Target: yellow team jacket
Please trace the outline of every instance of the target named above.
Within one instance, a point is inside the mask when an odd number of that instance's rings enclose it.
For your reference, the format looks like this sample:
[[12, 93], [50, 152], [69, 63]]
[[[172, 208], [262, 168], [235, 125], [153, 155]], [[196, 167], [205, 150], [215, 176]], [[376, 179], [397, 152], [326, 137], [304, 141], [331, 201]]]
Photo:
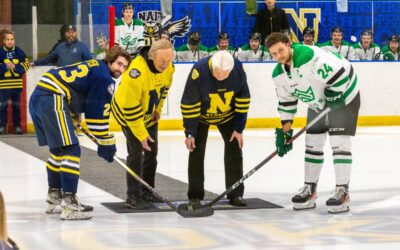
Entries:
[[120, 125], [129, 127], [132, 132], [139, 141], [143, 141], [148, 135], [147, 128], [152, 126], [156, 123], [150, 120], [154, 111], [161, 115], [162, 108], [172, 82], [172, 77], [175, 70], [172, 61], [164, 72], [160, 73], [153, 73], [150, 69], [145, 59], [142, 55], [138, 55], [131, 63], [128, 69], [122, 76], [121, 82], [114, 95], [111, 106], [113, 114], [116, 120]]

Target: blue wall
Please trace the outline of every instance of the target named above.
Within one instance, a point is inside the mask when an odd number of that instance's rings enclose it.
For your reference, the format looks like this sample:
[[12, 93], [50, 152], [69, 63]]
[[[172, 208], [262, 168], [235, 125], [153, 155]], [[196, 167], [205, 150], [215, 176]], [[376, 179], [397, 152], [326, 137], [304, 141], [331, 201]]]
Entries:
[[[367, 28], [375, 30], [375, 41], [379, 44], [385, 44], [389, 36], [393, 33], [397, 33], [400, 25], [400, 1], [369, 1], [361, 0], [355, 1], [349, 0], [348, 13], [337, 13], [336, 1], [277, 1], [278, 6], [286, 9], [290, 24], [293, 31], [294, 40], [302, 40], [301, 31], [304, 25], [313, 26], [319, 31], [319, 42], [329, 40], [332, 27], [341, 26], [345, 34], [345, 40], [349, 41], [352, 34], [358, 39], [362, 30]], [[202, 36], [202, 43], [210, 48], [217, 43], [217, 34], [221, 31], [229, 32], [232, 46], [237, 47], [247, 43], [248, 37], [252, 30], [255, 20], [255, 16], [246, 15], [244, 1], [191, 1], [173, 0], [173, 15], [170, 21], [175, 21], [187, 16], [191, 21], [190, 31], [199, 31]], [[117, 17], [121, 16], [122, 1], [104, 0], [92, 0], [92, 7], [93, 19], [95, 26], [95, 34], [101, 32], [108, 33], [106, 26], [108, 18], [107, 10], [109, 5], [116, 5]], [[129, 1], [135, 4], [135, 18], [138, 12], [150, 10], [160, 10], [159, 1], [146, 0], [148, 1]], [[176, 47], [185, 43], [187, 39], [187, 33], [182, 37], [174, 37]], [[88, 3], [83, 3], [83, 17], [89, 8]], [[258, 10], [265, 7], [264, 1], [259, 1]], [[320, 20], [319, 24], [315, 22]]]

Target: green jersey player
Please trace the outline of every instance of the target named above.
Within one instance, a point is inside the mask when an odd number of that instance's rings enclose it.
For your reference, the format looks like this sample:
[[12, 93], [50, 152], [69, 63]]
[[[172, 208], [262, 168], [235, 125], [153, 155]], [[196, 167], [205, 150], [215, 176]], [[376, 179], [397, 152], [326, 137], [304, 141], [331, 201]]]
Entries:
[[300, 45], [291, 47], [288, 37], [280, 33], [272, 33], [267, 39], [266, 45], [270, 53], [278, 63], [273, 72], [272, 80], [275, 84], [279, 102], [278, 110], [281, 117], [282, 128], [276, 128], [276, 144], [279, 157], [283, 156], [292, 148], [292, 144], [285, 144], [291, 138], [293, 118], [297, 110], [298, 100], [305, 102], [308, 106], [307, 123], [312, 120], [327, 106], [333, 110], [306, 131], [305, 172], [305, 183], [297, 195], [292, 198], [295, 210], [315, 208], [316, 191], [321, 169], [324, 161], [324, 145], [328, 134], [332, 149], [336, 180], [336, 186], [335, 193], [326, 203], [329, 212], [334, 213], [345, 212], [349, 210], [349, 186], [352, 162], [351, 137], [355, 135], [360, 103], [360, 98], [356, 75], [351, 64], [339, 54], [325, 51], [319, 47]]

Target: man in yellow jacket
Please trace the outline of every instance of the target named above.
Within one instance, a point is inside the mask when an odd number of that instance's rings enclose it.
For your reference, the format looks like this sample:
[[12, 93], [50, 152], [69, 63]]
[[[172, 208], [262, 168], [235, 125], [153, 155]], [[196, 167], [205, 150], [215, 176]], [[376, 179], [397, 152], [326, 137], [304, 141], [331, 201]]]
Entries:
[[[121, 126], [123, 132], [127, 139], [127, 146], [128, 150], [127, 165], [150, 185], [154, 188], [154, 183], [157, 164], [158, 138], [158, 123], [164, 102], [167, 96], [170, 87], [172, 83], [172, 76], [174, 71], [174, 67], [172, 63], [173, 53], [172, 44], [166, 40], [159, 40], [154, 42], [150, 48], [143, 48], [137, 57], [133, 59], [128, 69], [122, 77], [121, 82], [115, 93], [112, 103], [112, 111], [116, 120]], [[135, 209], [144, 209], [148, 208], [148, 202], [153, 202], [155, 198], [148, 190], [143, 187], [133, 178], [127, 173], [127, 197], [126, 206]]]

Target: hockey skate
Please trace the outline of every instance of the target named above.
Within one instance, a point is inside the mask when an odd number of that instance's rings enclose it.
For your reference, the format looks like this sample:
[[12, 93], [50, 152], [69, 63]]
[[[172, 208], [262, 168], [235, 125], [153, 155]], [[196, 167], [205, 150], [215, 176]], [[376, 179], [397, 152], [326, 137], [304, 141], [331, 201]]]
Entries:
[[326, 205], [328, 206], [328, 212], [333, 214], [340, 213], [348, 212], [349, 210], [349, 206], [350, 198], [348, 193], [348, 189], [347, 185], [345, 186], [336, 186], [335, 193], [331, 198], [326, 201]]
[[303, 187], [299, 189], [299, 193], [295, 195], [292, 199], [293, 205], [293, 209], [295, 210], [299, 210], [312, 209], [316, 207], [316, 205], [315, 201], [317, 197], [316, 186], [316, 184], [312, 183], [305, 183]]
[[50, 188], [49, 187], [46, 201], [47, 203], [47, 208], [45, 212], [48, 214], [60, 214], [62, 211], [61, 204], [62, 198], [62, 194], [61, 189], [57, 188]]
[[76, 194], [74, 193], [69, 193], [67, 192], [63, 194], [63, 198], [61, 204], [62, 208], [62, 212], [60, 218], [64, 220], [84, 220], [92, 218], [93, 214], [93, 207], [87, 205], [81, 204]]

